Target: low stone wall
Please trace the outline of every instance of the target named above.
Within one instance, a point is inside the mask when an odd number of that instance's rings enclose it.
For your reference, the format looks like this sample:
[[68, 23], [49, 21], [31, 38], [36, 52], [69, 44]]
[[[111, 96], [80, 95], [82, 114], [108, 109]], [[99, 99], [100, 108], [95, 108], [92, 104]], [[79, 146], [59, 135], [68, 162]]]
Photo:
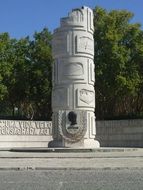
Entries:
[[143, 147], [143, 120], [138, 119], [136, 120], [119, 120], [101, 121], [96, 121], [96, 139], [100, 142], [100, 146], [103, 147]]
[[8, 120], [0, 120], [0, 148], [20, 147], [48, 147], [48, 142], [52, 140], [52, 135], [51, 137], [52, 131], [52, 122], [50, 121], [26, 121]]
[[[6, 120], [0, 120], [0, 148], [24, 147], [48, 147], [48, 143], [52, 140], [52, 122], [50, 121], [28, 121]], [[112, 120], [110, 121], [96, 121], [96, 138], [100, 143], [101, 147], [143, 147], [143, 120]]]

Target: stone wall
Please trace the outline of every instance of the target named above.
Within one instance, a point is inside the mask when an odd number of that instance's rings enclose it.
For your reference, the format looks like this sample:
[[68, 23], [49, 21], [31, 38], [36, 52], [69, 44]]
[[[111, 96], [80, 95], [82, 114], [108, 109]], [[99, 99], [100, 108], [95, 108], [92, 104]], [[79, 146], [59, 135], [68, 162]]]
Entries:
[[143, 147], [143, 120], [137, 119], [135, 120], [120, 120], [100, 121], [96, 121], [96, 139], [100, 142], [100, 146], [103, 147]]
[[[48, 143], [52, 140], [52, 122], [50, 121], [27, 121], [5, 120], [0, 120], [0, 148], [24, 147], [48, 147]], [[100, 143], [101, 147], [143, 147], [143, 120], [123, 120], [101, 121], [96, 121], [96, 139], [98, 139]]]
[[52, 140], [52, 122], [50, 121], [26, 121], [8, 120], [0, 120], [0, 148], [20, 147], [48, 147], [48, 142]]

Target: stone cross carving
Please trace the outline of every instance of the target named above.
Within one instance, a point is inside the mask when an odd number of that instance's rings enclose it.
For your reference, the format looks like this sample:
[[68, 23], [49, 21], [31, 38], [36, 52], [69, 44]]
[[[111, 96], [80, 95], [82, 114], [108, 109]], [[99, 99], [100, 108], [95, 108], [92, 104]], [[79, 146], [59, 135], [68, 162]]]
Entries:
[[93, 34], [94, 30], [93, 23], [93, 13], [91, 9], [87, 7], [83, 7], [79, 9], [73, 9], [67, 17], [61, 19], [60, 27], [55, 30], [53, 36], [53, 55], [54, 59], [53, 74], [53, 80], [52, 103], [53, 115], [52, 119], [53, 125], [53, 137], [54, 141], [50, 142], [49, 147], [77, 147], [94, 148], [99, 147], [99, 143], [95, 139], [96, 130], [95, 123], [95, 117], [94, 113], [95, 109], [95, 96], [94, 85], [95, 81], [94, 64], [93, 60], [94, 58], [94, 45]]

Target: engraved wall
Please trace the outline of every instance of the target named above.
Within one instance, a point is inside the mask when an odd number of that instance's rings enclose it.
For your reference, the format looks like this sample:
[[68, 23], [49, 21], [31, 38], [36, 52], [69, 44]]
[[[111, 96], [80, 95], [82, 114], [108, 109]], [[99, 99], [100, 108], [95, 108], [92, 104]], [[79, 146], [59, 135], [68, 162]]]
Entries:
[[[53, 55], [55, 62], [53, 68], [53, 89], [52, 98], [53, 120], [53, 146], [76, 147], [99, 147], [99, 143], [95, 139], [95, 118], [94, 114], [95, 108], [95, 96], [94, 85], [95, 81], [94, 64], [94, 57], [93, 22], [93, 13], [91, 9], [87, 7], [83, 7], [79, 9], [74, 9], [69, 13], [68, 17], [62, 18], [61, 21], [60, 27], [55, 30], [53, 36]], [[69, 131], [67, 127], [70, 123], [75, 123], [75, 129], [73, 124], [73, 129]], [[79, 134], [81, 130], [81, 136]], [[69, 133], [73, 133], [72, 135]]]
[[52, 140], [52, 122], [50, 121], [28, 121], [10, 120], [0, 120], [0, 147], [4, 148], [21, 147], [48, 147], [48, 142]]

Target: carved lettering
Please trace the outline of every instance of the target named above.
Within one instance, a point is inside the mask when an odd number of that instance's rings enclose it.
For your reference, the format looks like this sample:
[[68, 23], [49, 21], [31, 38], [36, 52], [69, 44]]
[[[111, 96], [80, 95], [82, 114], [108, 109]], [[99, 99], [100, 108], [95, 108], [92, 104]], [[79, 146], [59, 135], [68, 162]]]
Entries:
[[4, 120], [0, 120], [0, 135], [14, 135], [23, 136], [32, 135], [30, 136], [37, 135], [51, 135], [52, 127], [52, 122], [42, 121], [20, 121]]

